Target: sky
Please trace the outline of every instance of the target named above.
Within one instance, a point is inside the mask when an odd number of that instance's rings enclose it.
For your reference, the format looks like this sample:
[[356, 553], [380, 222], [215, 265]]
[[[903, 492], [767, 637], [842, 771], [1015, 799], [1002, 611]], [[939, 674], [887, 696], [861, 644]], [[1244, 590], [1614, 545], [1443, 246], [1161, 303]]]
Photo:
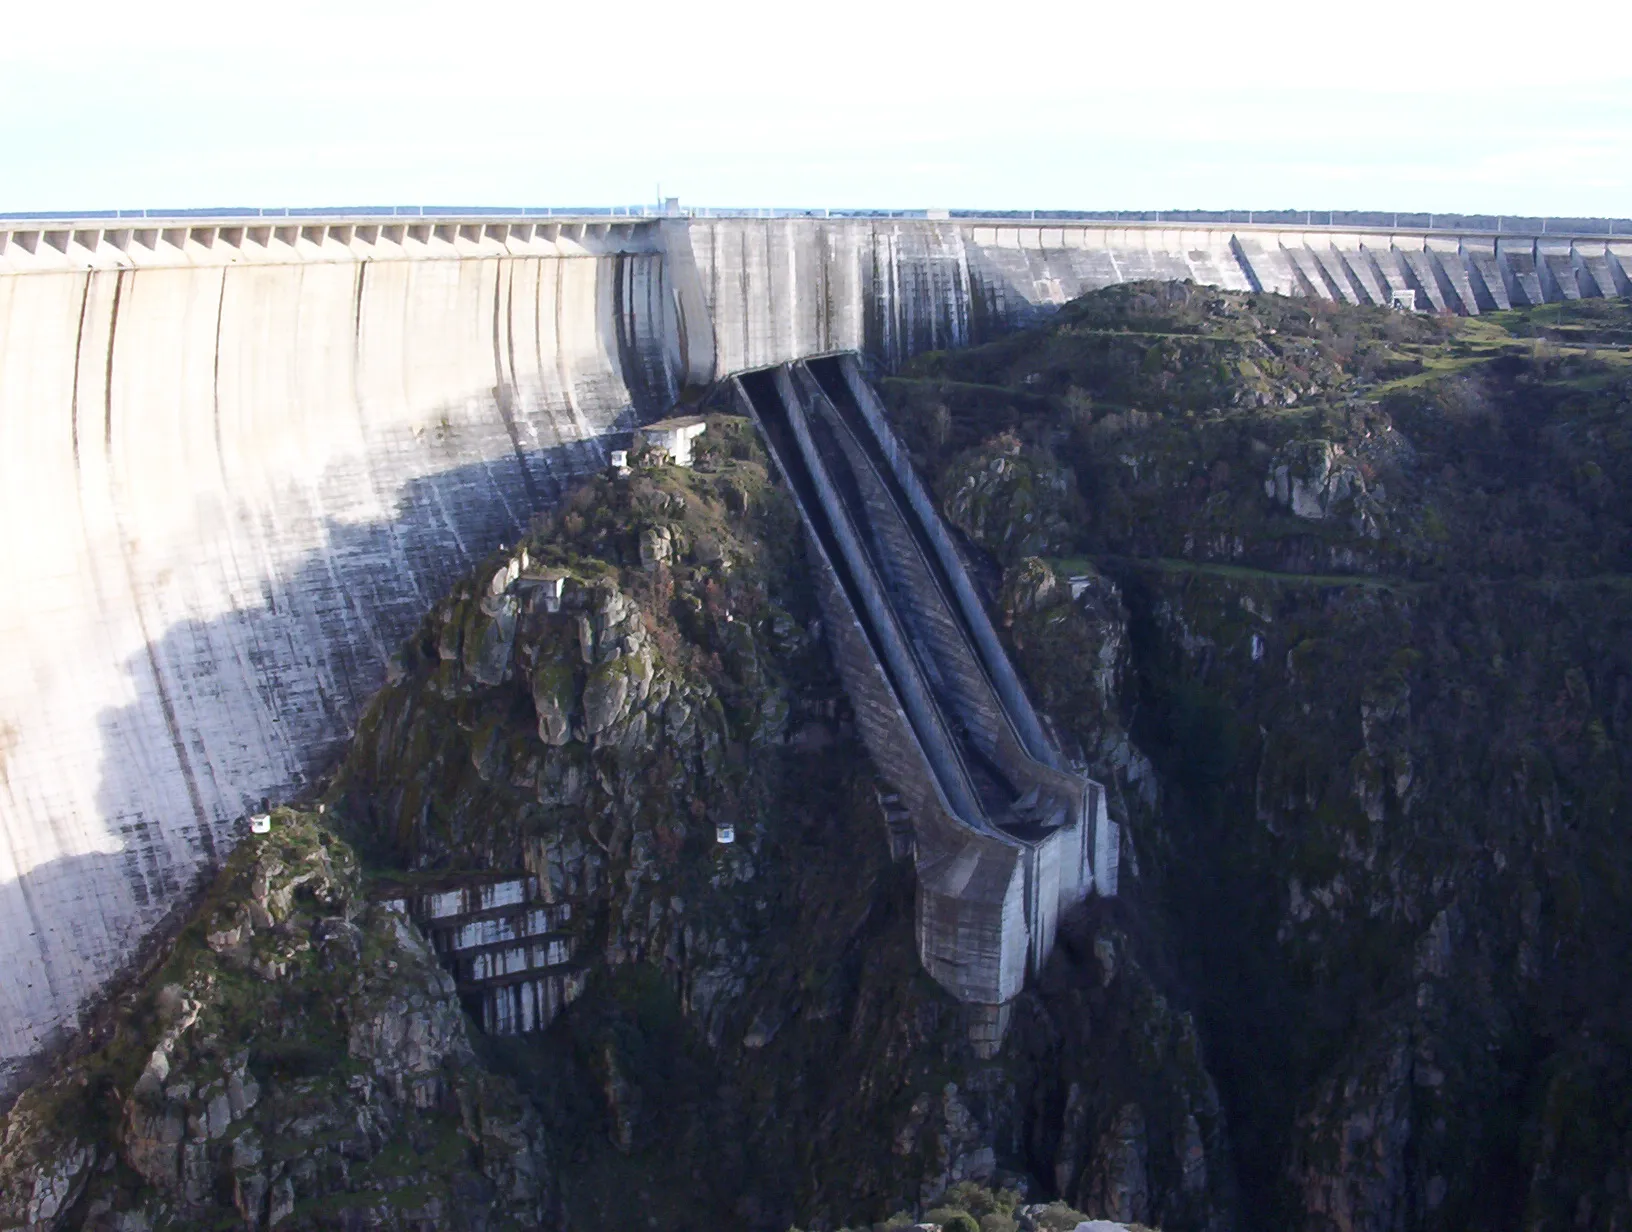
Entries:
[[298, 205], [624, 205], [678, 195], [684, 204], [719, 206], [1048, 209], [1356, 209], [1632, 218], [1632, 2], [1577, 0], [1559, 14], [1443, 0], [1368, 0], [1368, 4], [1071, 2], [911, 4], [887, 0], [554, 3], [297, 0], [247, 6], [224, 0], [165, 0], [151, 7], [83, 0], [60, 20], [23, 21], [20, 0], [0, 0], [10, 37], [0, 40], [0, 211]]

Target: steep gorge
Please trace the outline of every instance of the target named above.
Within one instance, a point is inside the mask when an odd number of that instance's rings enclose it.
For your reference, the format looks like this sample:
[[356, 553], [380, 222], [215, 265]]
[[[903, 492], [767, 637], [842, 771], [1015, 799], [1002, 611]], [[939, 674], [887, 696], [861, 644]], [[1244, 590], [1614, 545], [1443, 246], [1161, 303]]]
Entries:
[[[967, 544], [1026, 681], [1068, 748], [1109, 787], [1124, 831], [1123, 896], [1071, 918], [995, 1062], [972, 1056], [954, 1002], [917, 967], [910, 870], [890, 860], [887, 812], [826, 652], [796, 517], [745, 420], [713, 415], [695, 471], [647, 463], [585, 482], [520, 542], [468, 573], [401, 649], [316, 812], [280, 813], [271, 837], [246, 839], [160, 973], [113, 1007], [100, 1044], [18, 1102], [4, 1125], [0, 1227], [575, 1227], [830, 1227], [931, 1210], [963, 1180], [1064, 1199], [1086, 1213], [1171, 1228], [1616, 1228], [1632, 1217], [1624, 791], [1632, 685], [1626, 609], [1632, 540], [1620, 494], [1632, 480], [1625, 304], [1461, 322], [1147, 283], [1084, 296], [1048, 326], [986, 347], [923, 357], [883, 384], [896, 424]], [[381, 888], [497, 871], [532, 874], [569, 915], [583, 992], [538, 1036], [483, 1038], [458, 1012], [457, 990]]]
[[[1091, 741], [1090, 769], [1124, 783], [1140, 898], [1164, 929], [1223, 1096], [1250, 1223], [1313, 1229], [1622, 1227], [1632, 1213], [1626, 975], [1628, 708], [1632, 695], [1632, 530], [1621, 495], [1632, 478], [1627, 304], [1451, 323], [1148, 285], [1084, 297], [1050, 331], [972, 352], [926, 358], [890, 386], [898, 415], [955, 521], [1002, 562], [1018, 658], [1052, 714]], [[1081, 613], [1116, 596], [1130, 614], [1122, 714], [1161, 787], [1153, 798], [1088, 683], [1107, 663]], [[1048, 590], [1056, 574], [1079, 574], [1077, 605]]]

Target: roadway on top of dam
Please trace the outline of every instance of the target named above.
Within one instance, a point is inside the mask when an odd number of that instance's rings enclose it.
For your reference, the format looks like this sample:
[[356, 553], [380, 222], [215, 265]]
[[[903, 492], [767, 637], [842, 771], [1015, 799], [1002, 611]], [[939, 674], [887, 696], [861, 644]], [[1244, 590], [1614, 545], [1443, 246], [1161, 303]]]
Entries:
[[1248, 213], [1246, 222], [1193, 212], [1132, 218], [1019, 217], [967, 211], [615, 211], [496, 211], [389, 207], [288, 212], [192, 213], [168, 218], [146, 211], [95, 216], [0, 220], [0, 274], [187, 266], [663, 253], [681, 231], [713, 247], [722, 227], [753, 227], [822, 235], [854, 248], [860, 236], [906, 238], [907, 246], [937, 247], [969, 267], [973, 255], [1006, 303], [972, 305], [1015, 323], [1031, 308], [1047, 309], [1094, 287], [1144, 279], [1188, 279], [1218, 286], [1462, 315], [1570, 300], [1632, 294], [1632, 221], [1359, 213]]
[[82, 221], [301, 219], [464, 218], [572, 219], [751, 218], [895, 219], [1026, 222], [1087, 222], [1114, 224], [1257, 226], [1342, 230], [1417, 230], [1504, 234], [1541, 234], [1570, 237], [1624, 237], [1632, 235], [1632, 219], [1371, 211], [1243, 210], [1098, 211], [1076, 210], [909, 209], [668, 206], [642, 205], [585, 207], [523, 207], [435, 205], [375, 205], [261, 208], [247, 207], [71, 211], [0, 212], [0, 221], [58, 225]]

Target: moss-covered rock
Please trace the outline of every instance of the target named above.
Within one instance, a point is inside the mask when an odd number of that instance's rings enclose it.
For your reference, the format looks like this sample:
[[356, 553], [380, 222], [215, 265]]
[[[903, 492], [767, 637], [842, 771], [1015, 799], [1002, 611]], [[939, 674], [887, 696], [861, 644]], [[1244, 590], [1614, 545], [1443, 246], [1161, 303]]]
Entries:
[[233, 1227], [523, 1228], [548, 1222], [556, 1208], [540, 1121], [512, 1084], [479, 1066], [451, 980], [404, 915], [368, 901], [353, 852], [316, 815], [279, 810], [270, 833], [242, 841], [158, 972], [121, 1005], [109, 1041], [22, 1097], [6, 1119], [0, 1166], [0, 1227], [107, 1229]]
[[[1073, 734], [1129, 824], [1123, 862], [1125, 892], [1142, 906], [1138, 953], [1179, 970], [1231, 1124], [1246, 1206], [1264, 1220], [1301, 1228], [1613, 1227], [1632, 1218], [1629, 1094], [1629, 984], [1613, 955], [1632, 942], [1632, 866], [1626, 853], [1632, 515], [1609, 495], [1632, 482], [1632, 364], [1600, 343], [1632, 324], [1625, 301], [1453, 323], [1178, 286], [1120, 289], [1085, 297], [1045, 329], [986, 348], [923, 359], [887, 388], [894, 416], [949, 505], [976, 459], [1023, 449], [1070, 472], [1088, 507], [1069, 553], [1045, 563], [1003, 558], [1002, 545], [1026, 525], [982, 524], [969, 538], [1006, 561], [1001, 610], [1014, 654], [1051, 715]], [[1138, 1156], [1155, 1183], [1150, 1106], [1136, 1099], [1141, 1118], [1101, 1103], [1095, 1169]], [[1130, 614], [1122, 673], [1104, 617], [1112, 592]], [[1102, 1181], [1083, 1200], [1091, 1204], [1138, 1187]]]

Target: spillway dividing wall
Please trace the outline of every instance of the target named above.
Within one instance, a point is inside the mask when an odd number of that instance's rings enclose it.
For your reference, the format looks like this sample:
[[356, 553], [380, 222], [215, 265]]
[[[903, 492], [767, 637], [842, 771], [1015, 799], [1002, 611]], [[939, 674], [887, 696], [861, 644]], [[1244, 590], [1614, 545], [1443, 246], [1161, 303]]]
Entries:
[[[1061, 912], [1085, 897], [1095, 880], [1090, 860], [1095, 824], [1106, 825], [1100, 786], [1063, 769], [994, 637], [978, 638], [975, 628], [991, 629], [983, 608], [963, 609], [954, 577], [969, 585], [959, 558], [940, 555], [918, 509], [902, 492], [887, 458], [903, 456], [886, 424], [869, 422], [850, 391], [862, 382], [852, 357], [798, 363], [738, 377], [738, 389], [789, 484], [809, 535], [836, 659], [858, 716], [858, 727], [884, 777], [906, 803], [913, 827], [918, 952], [927, 972], [971, 1010], [976, 1046], [989, 1055], [999, 1046], [1011, 1001], [1052, 952]], [[889, 449], [863, 439], [880, 432]], [[1014, 690], [999, 685], [1003, 667]], [[927, 514], [946, 537], [937, 512]]]
[[1181, 279], [1382, 304], [1409, 290], [1421, 306], [1466, 312], [1632, 289], [1632, 240], [1570, 235], [1013, 219], [496, 217], [361, 217], [0, 220], [0, 630], [0, 936], [0, 1094], [24, 1059], [61, 1034], [184, 890], [233, 842], [235, 819], [266, 797], [288, 797], [340, 748], [397, 643], [459, 572], [520, 530], [574, 475], [601, 465], [610, 435], [666, 413], [680, 392], [738, 372], [837, 351], [862, 350], [889, 367], [922, 350], [972, 344], [1032, 322], [1083, 290], [1138, 278]]

